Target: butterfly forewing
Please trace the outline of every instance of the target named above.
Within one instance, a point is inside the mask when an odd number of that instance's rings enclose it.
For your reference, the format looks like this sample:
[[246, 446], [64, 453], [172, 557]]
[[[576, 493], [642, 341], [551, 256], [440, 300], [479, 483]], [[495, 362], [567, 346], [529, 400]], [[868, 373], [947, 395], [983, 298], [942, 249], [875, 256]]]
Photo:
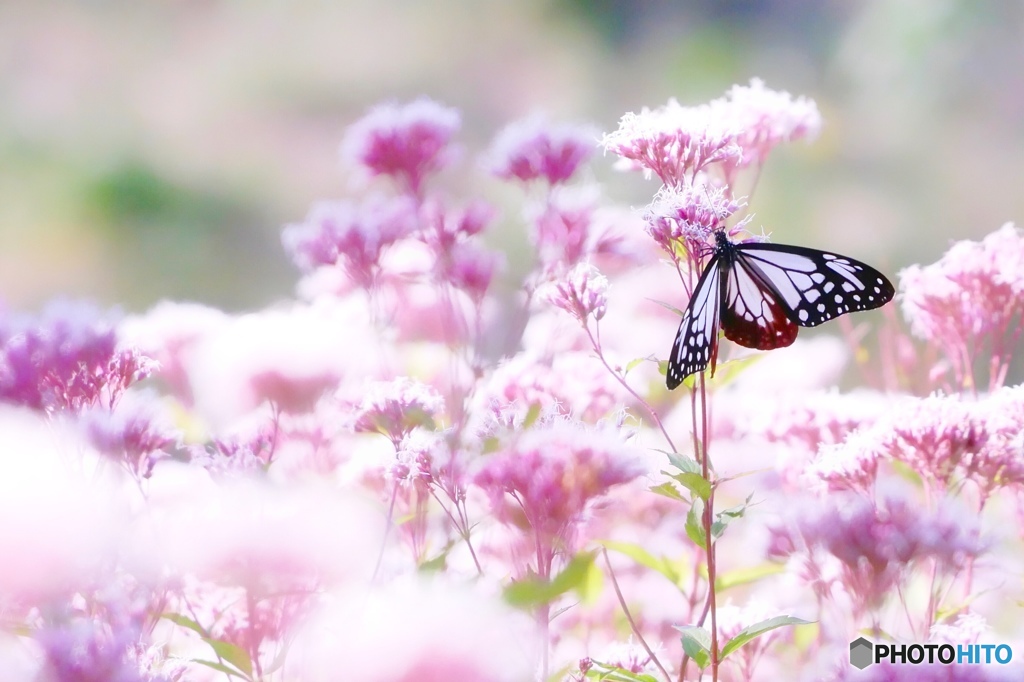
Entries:
[[797, 336], [798, 328], [791, 320], [779, 295], [767, 281], [764, 275], [741, 258], [737, 258], [725, 278], [725, 298], [720, 310], [720, 325], [726, 337], [742, 346], [763, 350], [774, 349], [791, 345]]
[[669, 389], [673, 389], [681, 383], [686, 376], [702, 371], [711, 363], [713, 368], [717, 353], [717, 339], [719, 320], [720, 292], [720, 259], [716, 256], [710, 261], [699, 280], [682, 319], [671, 353], [666, 374], [666, 382]]
[[894, 287], [884, 275], [870, 266], [849, 257], [799, 246], [759, 243], [744, 243], [735, 246], [738, 261], [754, 266], [777, 293], [789, 318], [799, 326], [812, 327], [846, 313], [877, 308], [893, 299]]

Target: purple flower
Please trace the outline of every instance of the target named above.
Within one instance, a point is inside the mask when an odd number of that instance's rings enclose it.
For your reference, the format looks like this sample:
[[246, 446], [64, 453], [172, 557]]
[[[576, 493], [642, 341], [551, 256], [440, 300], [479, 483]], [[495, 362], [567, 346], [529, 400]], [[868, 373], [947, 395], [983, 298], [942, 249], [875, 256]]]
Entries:
[[895, 460], [905, 463], [933, 489], [947, 490], [967, 480], [974, 481], [985, 496], [999, 487], [1024, 483], [1024, 462], [1021, 457], [1024, 429], [1024, 388], [1003, 389], [992, 395], [976, 399], [960, 396], [933, 395], [927, 398], [908, 400], [892, 409], [875, 423], [858, 430], [842, 444], [826, 450], [810, 470], [810, 474], [826, 482], [833, 488], [867, 489], [873, 481], [876, 468], [880, 462]]
[[85, 411], [80, 419], [87, 435], [94, 447], [105, 455], [121, 463], [137, 478], [149, 478], [156, 461], [168, 455], [167, 450], [176, 444], [179, 434], [160, 418], [155, 405], [156, 398], [151, 396], [145, 398], [128, 393], [119, 403], [112, 413], [99, 408]]
[[538, 572], [546, 576], [556, 550], [572, 551], [569, 544], [576, 526], [592, 503], [604, 495], [613, 487], [637, 478], [643, 471], [637, 457], [616, 432], [608, 428], [593, 428], [577, 422], [560, 421], [519, 434], [502, 452], [485, 458], [473, 481], [488, 495], [499, 518], [508, 523], [523, 518], [538, 538]]
[[218, 475], [241, 476], [263, 473], [272, 462], [278, 445], [279, 426], [275, 419], [260, 419], [238, 426], [232, 433], [213, 439], [208, 445], [195, 445], [188, 448], [192, 463]]
[[[912, 564], [932, 560], [938, 571], [954, 574], [986, 549], [977, 529], [963, 521], [963, 515], [947, 509], [931, 512], [913, 500], [890, 496], [877, 501], [850, 494], [833, 494], [826, 500], [815, 504], [792, 507], [793, 520], [787, 525], [772, 529], [769, 555], [779, 557], [803, 554], [811, 581], [819, 581], [821, 553], [839, 561], [838, 580], [854, 602], [857, 613], [878, 610], [902, 582]], [[815, 588], [828, 596], [831, 586], [818, 584]]]
[[149, 605], [124, 594], [102, 595], [91, 603], [88, 610], [67, 608], [65, 613], [35, 633], [34, 637], [41, 647], [43, 655], [43, 679], [59, 682], [176, 682], [185, 673], [184, 669], [174, 664], [165, 665], [151, 654], [146, 654], [147, 646], [143, 641], [147, 617], [146, 609]]
[[601, 320], [606, 312], [608, 281], [595, 267], [587, 263], [581, 263], [572, 269], [564, 279], [548, 284], [543, 292], [543, 296], [553, 305], [567, 312], [585, 326], [592, 315], [595, 320]]
[[427, 98], [421, 98], [407, 104], [384, 104], [374, 107], [362, 118], [349, 127], [342, 144], [342, 156], [362, 166], [373, 176], [384, 175], [391, 176], [413, 194], [419, 197], [424, 179], [430, 174], [444, 167], [451, 159], [449, 144], [452, 137], [460, 129], [461, 117], [457, 110], [443, 106]]
[[304, 222], [286, 226], [282, 233], [282, 243], [297, 266], [305, 272], [340, 263], [351, 279], [361, 286], [369, 288], [375, 283], [382, 254], [385, 249], [412, 232], [417, 226], [416, 206], [410, 199], [374, 196], [359, 204], [349, 201], [319, 202], [312, 207]]
[[479, 304], [484, 297], [496, 273], [504, 262], [503, 254], [489, 250], [470, 242], [463, 242], [454, 246], [439, 265], [441, 279], [450, 283], [456, 288], [466, 292], [473, 301]]
[[0, 399], [50, 413], [66, 410], [76, 412], [99, 405], [111, 410], [128, 386], [148, 376], [154, 369], [153, 363], [136, 349], [119, 347], [116, 328], [109, 317], [90, 304], [59, 301], [49, 304], [38, 319], [4, 320], [0, 329]]
[[563, 183], [569, 179], [583, 162], [595, 151], [598, 134], [593, 127], [564, 124], [550, 124], [543, 117], [535, 116], [509, 125], [498, 134], [491, 147], [488, 165], [493, 173], [501, 178], [510, 180], [514, 178], [526, 182], [542, 178], [552, 185]]
[[432, 426], [436, 415], [444, 409], [444, 402], [440, 395], [431, 387], [406, 377], [401, 377], [388, 382], [373, 382], [366, 387], [355, 409], [353, 420], [353, 429], [358, 432], [380, 433], [388, 437], [397, 446], [415, 428], [421, 426]]

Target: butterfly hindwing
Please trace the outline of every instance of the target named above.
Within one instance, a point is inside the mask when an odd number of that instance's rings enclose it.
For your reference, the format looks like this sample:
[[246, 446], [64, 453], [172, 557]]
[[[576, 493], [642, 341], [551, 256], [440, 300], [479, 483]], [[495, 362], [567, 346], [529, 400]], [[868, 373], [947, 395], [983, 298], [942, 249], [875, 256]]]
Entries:
[[883, 274], [870, 266], [849, 257], [804, 247], [763, 243], [745, 243], [734, 245], [737, 261], [758, 270], [777, 295], [781, 306], [794, 324], [806, 327], [816, 326], [845, 313], [878, 308], [892, 299], [895, 292], [892, 284]]
[[791, 345], [796, 338], [798, 329], [788, 315], [785, 304], [763, 274], [756, 267], [752, 267], [741, 257], [737, 257], [730, 268], [726, 269], [721, 310], [721, 328], [727, 338], [742, 346], [762, 350], [774, 349]]
[[686, 376], [702, 371], [710, 364], [714, 367], [717, 354], [717, 340], [719, 324], [720, 292], [720, 277], [721, 259], [716, 255], [706, 267], [694, 290], [693, 294], [681, 321], [670, 356], [666, 376], [666, 383], [669, 389], [673, 389], [681, 383]]

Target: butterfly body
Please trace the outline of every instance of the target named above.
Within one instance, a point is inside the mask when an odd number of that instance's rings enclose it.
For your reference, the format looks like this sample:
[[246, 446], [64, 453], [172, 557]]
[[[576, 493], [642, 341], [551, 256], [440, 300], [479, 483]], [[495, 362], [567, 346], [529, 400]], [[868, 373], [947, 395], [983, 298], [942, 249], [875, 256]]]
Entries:
[[715, 248], [695, 288], [673, 345], [666, 377], [667, 388], [674, 389], [687, 376], [704, 370], [710, 365], [713, 376], [717, 359], [719, 329], [729, 339], [742, 346], [763, 350], [789, 346], [795, 341], [799, 327], [813, 327], [845, 313], [880, 307], [892, 299], [895, 290], [887, 278], [872, 267], [848, 257], [804, 247], [756, 242], [732, 243], [723, 229], [715, 231]]

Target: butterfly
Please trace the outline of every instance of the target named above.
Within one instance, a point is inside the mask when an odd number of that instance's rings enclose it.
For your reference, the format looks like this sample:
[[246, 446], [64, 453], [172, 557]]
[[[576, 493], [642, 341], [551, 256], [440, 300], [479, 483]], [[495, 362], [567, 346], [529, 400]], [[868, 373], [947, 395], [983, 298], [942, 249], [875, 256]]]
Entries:
[[717, 358], [719, 329], [730, 340], [745, 347], [766, 350], [790, 346], [796, 338], [799, 326], [813, 327], [846, 313], [877, 308], [892, 300], [895, 292], [892, 283], [876, 269], [849, 257], [804, 247], [758, 242], [731, 243], [723, 228], [714, 232], [716, 242], [712, 256], [700, 277], [683, 317], [671, 351], [666, 376], [667, 388], [674, 389], [689, 375], [703, 371], [710, 365], [713, 377]]

